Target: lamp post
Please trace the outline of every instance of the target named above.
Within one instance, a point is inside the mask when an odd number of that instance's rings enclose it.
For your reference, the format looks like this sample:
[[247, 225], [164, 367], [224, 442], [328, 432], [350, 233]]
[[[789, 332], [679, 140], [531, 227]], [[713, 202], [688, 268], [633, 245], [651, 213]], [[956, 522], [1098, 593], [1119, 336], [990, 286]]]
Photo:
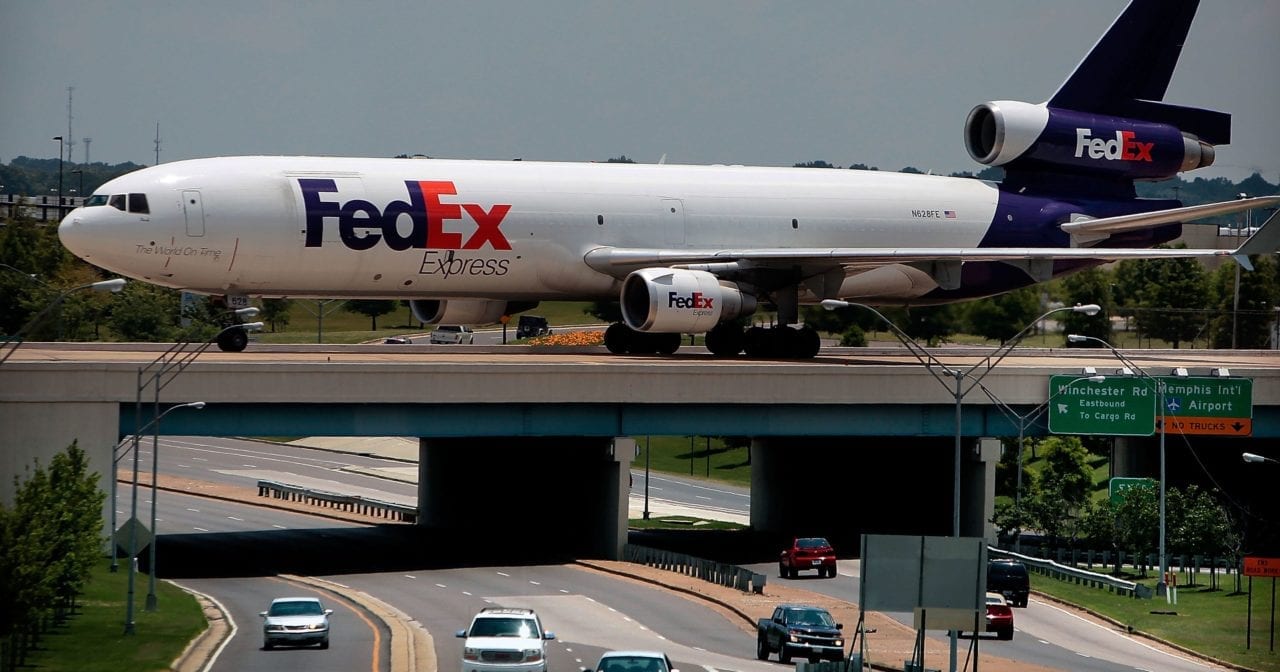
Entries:
[[[962, 458], [962, 403], [965, 396], [1011, 352], [1027, 333], [1044, 319], [1053, 314], [1066, 311], [1095, 315], [1101, 310], [1100, 306], [1093, 304], [1056, 308], [1043, 313], [984, 359], [965, 369], [954, 368], [943, 363], [876, 309], [864, 304], [835, 299], [825, 299], [820, 304], [828, 310], [846, 307], [857, 307], [870, 311], [888, 326], [897, 339], [907, 348], [936, 380], [953, 395], [955, 410], [955, 423], [953, 469], [953, 497], [952, 536], [960, 537], [961, 476]], [[950, 630], [950, 669], [954, 671], [957, 667], [958, 631]], [[943, 378], [948, 377], [954, 379], [954, 388]], [[965, 383], [966, 378], [972, 380], [966, 388]]]
[[78, 185], [78, 189], [77, 193], [83, 202], [84, 197], [83, 182], [83, 169], [78, 169], [71, 171], [74, 174], [78, 175], [79, 180]]
[[[70, 293], [88, 288], [94, 291], [105, 291], [115, 293], [121, 291], [128, 281], [122, 278], [115, 278], [109, 280], [99, 281], [76, 286], [61, 292], [47, 306], [34, 316], [12, 336], [0, 343], [0, 364], [4, 363], [22, 343], [26, 335], [51, 311], [60, 304]], [[34, 275], [23, 273], [33, 280], [39, 281]], [[18, 270], [10, 266], [4, 265], [7, 269]]]
[[64, 140], [63, 136], [54, 136], [52, 139], [59, 142], [59, 174], [58, 191], [58, 220], [62, 219], [62, 212], [61, 207], [62, 203], [63, 181], [63, 168]]
[[1166, 387], [1164, 381], [1154, 377], [1105, 340], [1092, 336], [1072, 334], [1068, 336], [1068, 341], [1076, 343], [1091, 341], [1098, 343], [1110, 350], [1127, 367], [1152, 383], [1156, 389], [1160, 413], [1159, 442], [1159, 530], [1158, 549], [1159, 573], [1156, 594], [1162, 596], [1167, 594], [1166, 574], [1168, 570], [1166, 551], [1166, 458], [1167, 410], [1165, 397]]
[[[128, 592], [126, 606], [126, 614], [124, 634], [129, 635], [135, 634], [135, 624], [133, 620], [137, 547], [137, 506], [139, 465], [138, 444], [138, 433], [146, 428], [135, 428], [133, 438], [133, 474], [130, 533], [129, 538], [130, 547], [128, 581]], [[161, 419], [170, 413], [182, 408], [203, 408], [206, 402], [198, 401], [173, 406], [157, 416], [149, 423], [158, 426]], [[154, 508], [155, 498], [153, 493], [152, 524], [150, 545], [153, 553], [156, 540], [154, 525]], [[155, 571], [153, 566], [150, 573], [153, 578]]]
[[156, 582], [156, 548], [157, 544], [156, 531], [156, 515], [158, 487], [158, 439], [160, 428], [160, 420], [168, 413], [178, 408], [187, 407], [199, 410], [205, 408], [205, 402], [199, 401], [169, 408], [152, 422], [153, 438], [152, 465], [151, 481], [152, 491], [150, 513], [150, 528], [152, 535], [152, 540], [149, 546], [149, 568], [148, 591], [144, 609], [148, 611], [155, 611], [157, 607]]

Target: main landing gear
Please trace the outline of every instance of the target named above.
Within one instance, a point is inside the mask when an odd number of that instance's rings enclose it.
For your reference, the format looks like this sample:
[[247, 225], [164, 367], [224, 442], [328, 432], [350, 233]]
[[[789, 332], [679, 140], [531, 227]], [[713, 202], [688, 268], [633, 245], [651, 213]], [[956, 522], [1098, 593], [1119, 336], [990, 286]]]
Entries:
[[247, 331], [243, 328], [226, 328], [217, 335], [216, 343], [220, 350], [227, 352], [241, 352], [245, 350], [249, 342], [249, 337]]
[[[816, 331], [810, 327], [794, 328], [786, 325], [769, 328], [755, 326], [745, 329], [737, 324], [726, 322], [718, 325], [706, 334], [705, 346], [716, 357], [734, 357], [744, 352], [750, 358], [807, 359], [815, 357], [820, 348], [820, 340]], [[673, 354], [681, 345], [681, 335], [672, 333], [649, 333], [636, 331], [623, 323], [614, 323], [607, 328], [604, 339], [606, 348], [613, 354]]]

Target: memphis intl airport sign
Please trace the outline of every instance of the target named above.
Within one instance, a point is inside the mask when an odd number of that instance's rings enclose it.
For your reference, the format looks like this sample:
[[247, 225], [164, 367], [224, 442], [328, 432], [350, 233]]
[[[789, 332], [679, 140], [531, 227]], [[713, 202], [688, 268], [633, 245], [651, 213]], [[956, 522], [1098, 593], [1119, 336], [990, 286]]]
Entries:
[[[1071, 375], [1050, 376], [1049, 405], [1049, 430], [1056, 434], [1127, 436], [1149, 436], [1160, 430], [1162, 419], [1171, 433], [1203, 435], [1250, 436], [1252, 429], [1252, 380], [1239, 378], [1161, 376], [1153, 378], [1135, 377], [1113, 377], [1097, 380]], [[1160, 396], [1157, 386], [1160, 382], [1165, 386], [1163, 414], [1159, 406]]]

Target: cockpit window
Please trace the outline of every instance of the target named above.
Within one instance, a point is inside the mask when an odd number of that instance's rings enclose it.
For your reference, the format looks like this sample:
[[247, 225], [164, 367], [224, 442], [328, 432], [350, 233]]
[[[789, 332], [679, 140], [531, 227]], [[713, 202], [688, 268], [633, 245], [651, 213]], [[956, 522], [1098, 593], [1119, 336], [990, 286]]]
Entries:
[[126, 197], [122, 194], [111, 195], [108, 203], [110, 206], [122, 211], [126, 211]]
[[107, 204], [108, 196], [104, 194], [94, 194], [85, 201], [83, 205], [85, 207], [101, 206]]
[[128, 211], [132, 213], [149, 214], [149, 209], [146, 195], [139, 193], [130, 193], [128, 199]]

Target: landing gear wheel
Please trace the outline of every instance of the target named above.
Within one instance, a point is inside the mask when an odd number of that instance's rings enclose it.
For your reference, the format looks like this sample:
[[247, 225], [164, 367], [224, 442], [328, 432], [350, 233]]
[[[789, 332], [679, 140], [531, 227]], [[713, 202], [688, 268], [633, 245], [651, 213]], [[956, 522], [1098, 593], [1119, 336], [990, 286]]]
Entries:
[[731, 322], [719, 323], [705, 335], [705, 344], [709, 352], [715, 357], [735, 357], [743, 351], [745, 338], [743, 328]]
[[819, 352], [821, 345], [820, 338], [816, 330], [811, 327], [806, 326], [798, 331], [797, 346], [795, 357], [799, 359], [810, 359], [815, 357]]
[[665, 333], [663, 334], [653, 334], [654, 344], [654, 351], [661, 354], [670, 355], [675, 353], [679, 348], [682, 342], [682, 334], [676, 333]]
[[623, 323], [613, 323], [605, 330], [604, 343], [608, 351], [614, 354], [625, 354], [631, 350], [631, 340], [632, 330]]
[[746, 330], [744, 336], [744, 350], [748, 357], [755, 358], [766, 358], [772, 355], [772, 344], [771, 331], [762, 327], [754, 326]]
[[240, 352], [246, 349], [248, 342], [248, 333], [243, 327], [223, 330], [218, 336], [216, 342], [220, 350], [228, 352]]

